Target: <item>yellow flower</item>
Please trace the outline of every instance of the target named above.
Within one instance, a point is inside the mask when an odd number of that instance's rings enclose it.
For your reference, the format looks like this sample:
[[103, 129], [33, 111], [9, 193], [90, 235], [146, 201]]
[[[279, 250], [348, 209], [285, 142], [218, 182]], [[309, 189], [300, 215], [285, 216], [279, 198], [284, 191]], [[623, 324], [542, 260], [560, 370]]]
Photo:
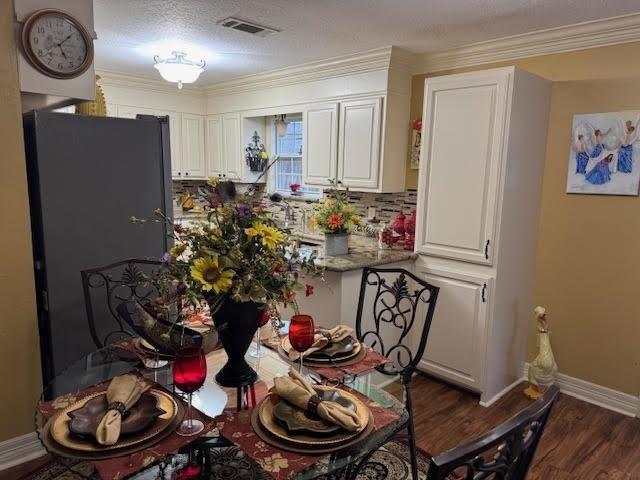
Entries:
[[218, 182], [218, 178], [214, 177], [211, 177], [207, 182], [207, 184], [215, 188], [217, 186]]
[[169, 253], [174, 257], [177, 257], [181, 255], [186, 249], [186, 245], [182, 244], [178, 244], [171, 248]]
[[281, 231], [274, 227], [268, 226], [263, 225], [259, 233], [261, 238], [261, 242], [267, 249], [271, 251], [275, 250], [276, 246], [284, 241], [284, 235]]
[[251, 239], [259, 234], [259, 232], [256, 228], [252, 227], [245, 229], [245, 234]]
[[266, 151], [262, 151], [261, 154], [261, 158], [264, 159], [268, 159], [268, 155]]
[[202, 284], [202, 290], [207, 291], [213, 290], [217, 294], [226, 292], [232, 287], [232, 279], [236, 272], [230, 269], [223, 269], [219, 267], [218, 255], [215, 254], [210, 256], [196, 259], [190, 269], [192, 278]]

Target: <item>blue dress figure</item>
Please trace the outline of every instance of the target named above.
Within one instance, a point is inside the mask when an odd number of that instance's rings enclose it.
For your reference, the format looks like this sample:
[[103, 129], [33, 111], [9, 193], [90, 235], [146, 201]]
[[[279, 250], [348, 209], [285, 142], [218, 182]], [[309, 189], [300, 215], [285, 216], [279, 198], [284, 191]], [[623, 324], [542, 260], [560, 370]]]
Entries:
[[576, 145], [575, 145], [577, 153], [576, 156], [576, 174], [586, 174], [586, 167], [589, 160], [589, 156], [587, 152], [587, 147], [584, 141], [584, 135], [578, 135]]
[[600, 129], [594, 129], [595, 141], [595, 146], [590, 156], [592, 158], [596, 158], [602, 153], [604, 149], [603, 138], [609, 134], [611, 130], [611, 127], [608, 131], [603, 134]]
[[632, 173], [633, 155], [633, 145], [635, 133], [635, 126], [633, 126], [631, 121], [626, 121], [626, 133], [624, 142], [618, 152], [618, 158], [617, 171], [624, 173]]
[[596, 185], [601, 185], [607, 183], [611, 180], [611, 176], [609, 168], [609, 164], [613, 159], [613, 154], [609, 154], [609, 155], [600, 161], [586, 174], [585, 179], [590, 183]]

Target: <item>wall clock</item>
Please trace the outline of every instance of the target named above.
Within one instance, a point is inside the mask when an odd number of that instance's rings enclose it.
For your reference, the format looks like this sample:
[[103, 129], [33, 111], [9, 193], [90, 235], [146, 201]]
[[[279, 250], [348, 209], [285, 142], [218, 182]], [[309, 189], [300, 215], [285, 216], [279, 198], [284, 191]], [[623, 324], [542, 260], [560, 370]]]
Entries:
[[23, 49], [28, 60], [38, 71], [52, 78], [67, 79], [77, 77], [86, 71], [93, 62], [93, 39], [87, 30], [77, 19], [65, 12], [55, 9], [44, 9], [35, 12], [25, 21], [22, 31], [21, 41]]

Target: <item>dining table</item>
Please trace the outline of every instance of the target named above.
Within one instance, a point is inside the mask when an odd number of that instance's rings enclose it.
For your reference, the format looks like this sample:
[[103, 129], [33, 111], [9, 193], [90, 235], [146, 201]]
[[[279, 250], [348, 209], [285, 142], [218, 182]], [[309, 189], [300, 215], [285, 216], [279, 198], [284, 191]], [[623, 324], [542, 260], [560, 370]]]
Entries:
[[[389, 384], [395, 380], [373, 369], [348, 376], [336, 385], [314, 372], [313, 368], [303, 368], [302, 372], [310, 382], [344, 388], [364, 401], [372, 413], [375, 428], [358, 442], [325, 454], [294, 453], [266, 444], [253, 434], [249, 420], [250, 411], [269, 393], [276, 377], [288, 375], [289, 369], [299, 367], [285, 358], [275, 349], [262, 348], [264, 355], [259, 359], [247, 353], [246, 360], [259, 375], [256, 383], [244, 389], [222, 387], [215, 382], [215, 375], [227, 361], [226, 352], [221, 348], [206, 354], [207, 377], [202, 387], [193, 394], [193, 408], [205, 421], [206, 428], [202, 434], [171, 443], [165, 442], [164, 448], [150, 448], [141, 454], [126, 456], [114, 460], [96, 461], [62, 455], [54, 449], [48, 449], [53, 461], [79, 478], [110, 480], [121, 478], [154, 479], [226, 478], [231, 479], [275, 479], [352, 478], [371, 455], [399, 432], [406, 424], [408, 416], [404, 401], [390, 393]], [[145, 368], [138, 358], [116, 344], [92, 352], [70, 365], [45, 386], [35, 412], [36, 430], [42, 442], [43, 430], [51, 413], [77, 400], [82, 392], [105, 384], [118, 375], [134, 372], [178, 396], [182, 394], [173, 385], [171, 362], [160, 368]]]

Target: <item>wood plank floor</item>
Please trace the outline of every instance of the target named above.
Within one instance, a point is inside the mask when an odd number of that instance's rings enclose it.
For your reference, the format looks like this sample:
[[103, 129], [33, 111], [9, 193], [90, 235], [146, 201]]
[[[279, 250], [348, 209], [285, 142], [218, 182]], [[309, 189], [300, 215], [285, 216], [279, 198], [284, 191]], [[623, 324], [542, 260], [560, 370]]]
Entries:
[[[640, 421], [561, 394], [555, 406], [528, 476], [526, 480], [640, 480]], [[413, 393], [417, 444], [432, 455], [445, 451], [480, 435], [501, 423], [531, 403], [522, 393], [525, 384], [513, 390], [489, 408], [481, 407], [476, 396], [421, 374], [414, 379]]]
[[[640, 420], [624, 416], [584, 402], [562, 394], [555, 406], [527, 480], [640, 480]], [[507, 419], [531, 403], [521, 393], [524, 386], [515, 389], [489, 408], [480, 407], [476, 396], [421, 374], [414, 378], [414, 390], [415, 420], [418, 446], [431, 454], [437, 454], [454, 447], [484, 433]], [[0, 473], [0, 479], [22, 479], [43, 462], [36, 460]]]

